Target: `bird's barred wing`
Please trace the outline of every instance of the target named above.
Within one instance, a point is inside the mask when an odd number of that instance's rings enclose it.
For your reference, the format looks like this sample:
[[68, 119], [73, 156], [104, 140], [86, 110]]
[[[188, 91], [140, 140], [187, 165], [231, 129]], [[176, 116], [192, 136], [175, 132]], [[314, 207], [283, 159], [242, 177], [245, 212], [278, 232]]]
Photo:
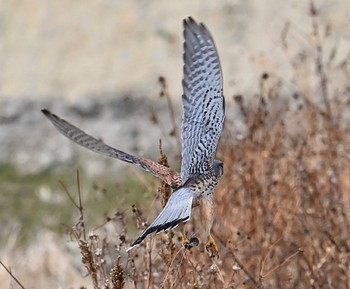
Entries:
[[101, 141], [87, 134], [83, 131], [54, 114], [47, 110], [43, 108], [42, 112], [51, 122], [55, 126], [59, 132], [71, 140], [80, 145], [90, 150], [106, 156], [112, 157], [130, 163], [134, 164], [143, 169], [150, 172], [155, 176], [160, 178], [168, 184], [173, 188], [179, 187], [181, 180], [179, 173], [169, 168], [150, 160], [145, 159], [134, 156], [112, 147], [105, 144]]
[[184, 183], [191, 174], [199, 174], [207, 172], [209, 168], [213, 163], [218, 142], [222, 130], [225, 112], [221, 68], [219, 58], [213, 39], [207, 29], [202, 23], [198, 24], [190, 17], [184, 20], [184, 53], [183, 82], [182, 80], [183, 92], [182, 101], [184, 110], [182, 128], [182, 162], [181, 175]]
[[175, 228], [180, 222], [185, 222], [189, 220], [191, 216], [192, 203], [195, 196], [188, 188], [181, 187], [172, 194], [164, 208], [150, 226], [143, 232], [139, 238], [138, 237], [126, 251], [129, 251], [139, 244], [150, 234], [154, 232], [158, 233], [164, 231]]

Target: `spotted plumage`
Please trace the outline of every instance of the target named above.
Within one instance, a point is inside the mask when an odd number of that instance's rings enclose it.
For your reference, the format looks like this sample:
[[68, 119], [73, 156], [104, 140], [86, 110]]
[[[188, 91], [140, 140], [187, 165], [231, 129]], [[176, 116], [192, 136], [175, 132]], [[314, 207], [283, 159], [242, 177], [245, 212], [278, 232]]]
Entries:
[[[184, 44], [183, 93], [182, 99], [183, 103], [182, 144], [182, 159], [181, 176], [183, 183], [181, 187], [175, 190], [168, 202], [156, 219], [141, 235], [132, 245], [130, 249], [142, 242], [149, 233], [165, 230], [189, 219], [191, 215], [191, 210], [183, 210], [195, 204], [200, 204], [205, 222], [205, 236], [212, 241], [210, 234], [214, 219], [214, 210], [213, 193], [222, 174], [222, 162], [214, 160], [219, 138], [222, 132], [225, 110], [220, 62], [214, 42], [207, 28], [202, 24], [198, 24], [190, 17], [184, 20]], [[214, 251], [218, 251], [215, 243], [213, 243]], [[182, 204], [179, 206], [170, 206], [170, 204]]]
[[174, 190], [167, 203], [154, 221], [132, 244], [128, 251], [138, 245], [150, 234], [172, 229], [178, 225], [189, 220], [194, 206], [200, 205], [205, 226], [204, 234], [208, 241], [207, 247], [217, 253], [217, 247], [210, 234], [214, 219], [214, 207], [213, 194], [223, 171], [223, 163], [215, 159], [216, 148], [222, 131], [225, 111], [225, 107], [222, 84], [222, 76], [220, 62], [214, 42], [208, 30], [202, 23], [198, 24], [190, 17], [184, 20], [184, 56], [183, 79], [182, 84], [183, 88], [182, 157], [181, 175], [175, 171], [150, 160], [137, 157], [114, 148], [91, 136], [47, 110], [41, 110], [61, 133], [73, 141], [95, 152], [137, 165], [168, 183]]
[[112, 157], [135, 165], [145, 170], [150, 172], [155, 176], [163, 180], [173, 188], [177, 188], [181, 183], [181, 177], [179, 173], [156, 162], [129, 154], [105, 144], [100, 140], [96, 139], [70, 123], [47, 110], [43, 108], [42, 112], [51, 122], [56, 127], [58, 131], [71, 140], [80, 145], [90, 150], [106, 156]]

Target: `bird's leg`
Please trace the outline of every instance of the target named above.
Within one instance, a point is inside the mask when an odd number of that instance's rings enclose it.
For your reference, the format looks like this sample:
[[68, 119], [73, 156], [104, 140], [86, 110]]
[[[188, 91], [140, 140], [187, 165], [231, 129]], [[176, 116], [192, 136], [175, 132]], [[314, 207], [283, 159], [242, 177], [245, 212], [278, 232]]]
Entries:
[[214, 240], [211, 235], [209, 235], [208, 240], [206, 247], [206, 249], [211, 255], [212, 256], [218, 256], [219, 254], [218, 248]]
[[190, 249], [199, 245], [199, 239], [196, 237], [191, 237], [189, 240], [185, 233], [183, 224], [180, 224], [179, 226], [182, 236], [182, 244], [185, 249], [190, 250]]
[[182, 223], [181, 225], [180, 223], [179, 228], [182, 235], [182, 244], [184, 248], [189, 249], [190, 249], [191, 245], [190, 247], [190, 241], [186, 235], [184, 231], [184, 227]]

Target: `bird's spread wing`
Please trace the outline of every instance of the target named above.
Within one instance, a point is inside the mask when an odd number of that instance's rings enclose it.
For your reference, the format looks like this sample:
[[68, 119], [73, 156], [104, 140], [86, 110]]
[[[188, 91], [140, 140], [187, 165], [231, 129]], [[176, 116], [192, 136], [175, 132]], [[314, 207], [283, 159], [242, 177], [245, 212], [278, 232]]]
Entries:
[[147, 171], [151, 172], [154, 176], [158, 177], [174, 188], [180, 187], [181, 179], [179, 173], [169, 168], [159, 164], [153, 161], [142, 158], [137, 157], [124, 152], [114, 148], [105, 144], [101, 141], [87, 134], [83, 131], [54, 114], [47, 110], [43, 108], [42, 112], [52, 123], [58, 130], [58, 131], [71, 140], [84, 147], [88, 149], [103, 155], [119, 159], [126, 162], [134, 164], [138, 166]]
[[172, 229], [177, 226], [181, 222], [185, 222], [189, 220], [191, 215], [192, 202], [194, 198], [194, 194], [187, 188], [181, 187], [172, 194], [167, 203], [156, 219], [154, 221], [141, 235], [141, 236], [134, 241], [130, 248], [126, 249], [129, 251], [133, 248], [138, 245], [150, 234], [154, 232], [158, 233], [167, 230]]
[[198, 24], [190, 17], [184, 20], [184, 65], [183, 69], [184, 77], [182, 82], [183, 90], [183, 94], [182, 98], [184, 110], [182, 128], [182, 137], [183, 141], [182, 150], [182, 165], [181, 172], [182, 180], [185, 182], [191, 174], [198, 174], [205, 173], [213, 163], [218, 142], [222, 130], [224, 118], [224, 102], [221, 67], [217, 51], [212, 37], [207, 29], [202, 23]]

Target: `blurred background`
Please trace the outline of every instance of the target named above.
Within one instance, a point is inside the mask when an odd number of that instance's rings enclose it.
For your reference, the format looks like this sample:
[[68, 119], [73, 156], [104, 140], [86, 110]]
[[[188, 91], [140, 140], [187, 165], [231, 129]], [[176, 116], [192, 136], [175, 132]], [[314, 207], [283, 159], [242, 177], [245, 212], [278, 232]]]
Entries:
[[[69, 142], [57, 135], [38, 110], [46, 107], [98, 137], [103, 138], [107, 142], [140, 155], [157, 156], [154, 148], [163, 132], [156, 126], [149, 129], [152, 124], [150, 120], [152, 112], [166, 109], [166, 101], [160, 100], [158, 79], [160, 75], [166, 78], [170, 95], [177, 109], [177, 122], [181, 121], [180, 97], [182, 92], [181, 82], [182, 74], [182, 20], [189, 15], [206, 24], [214, 36], [221, 59], [224, 78], [224, 91], [229, 103], [233, 95], [250, 95], [261, 74], [268, 71], [280, 76], [286, 84], [281, 92], [286, 96], [296, 85], [307, 85], [297, 83], [293, 63], [289, 59], [299, 52], [296, 48], [310, 49], [312, 40], [308, 38], [312, 30], [308, 1], [218, 1], [178, 1], [174, 4], [160, 1], [5, 1], [1, 2], [0, 89], [0, 162], [13, 164], [24, 171], [36, 172], [51, 166], [54, 162], [68, 162], [75, 153], [87, 155], [85, 151], [75, 149]], [[332, 37], [325, 48], [325, 55], [330, 54], [333, 48], [337, 47], [336, 61], [348, 54], [349, 36], [349, 5], [342, 1], [317, 1], [322, 22], [331, 23]], [[103, 169], [106, 160], [91, 155], [93, 162], [81, 160], [85, 167], [95, 166], [90, 171], [96, 171], [96, 162]], [[338, 75], [332, 75], [337, 85], [345, 80]], [[317, 84], [305, 80], [312, 90], [317, 90]], [[113, 169], [119, 169], [121, 164], [116, 164]], [[164, 117], [165, 124], [169, 121]]]
[[[321, 99], [321, 90], [313, 61], [308, 58], [314, 51], [313, 27], [309, 1], [209, 0], [182, 1], [134, 0], [123, 1], [113, 0], [70, 1], [38, 0], [26, 1], [0, 0], [0, 226], [0, 259], [14, 270], [29, 288], [61, 284], [65, 288], [75, 288], [89, 282], [81, 277], [83, 271], [76, 248], [64, 234], [64, 224], [70, 224], [77, 216], [59, 181], [75, 194], [77, 183], [75, 174], [78, 169], [86, 191], [93, 192], [95, 197], [86, 201], [95, 204], [95, 213], [111, 212], [116, 208], [130, 208], [140, 193], [148, 200], [154, 199], [154, 186], [151, 180], [129, 165], [94, 154], [72, 143], [59, 134], [40, 112], [41, 108], [47, 108], [108, 144], [134, 154], [157, 160], [159, 138], [172, 166], [179, 169], [179, 150], [176, 139], [170, 136], [173, 126], [169, 111], [169, 100], [160, 96], [162, 88], [158, 78], [164, 76], [179, 128], [181, 121], [181, 101], [182, 55], [183, 51], [182, 20], [188, 16], [205, 23], [214, 37], [221, 60], [224, 78], [224, 91], [228, 107], [227, 114], [233, 142], [240, 141], [247, 132], [240, 110], [234, 102], [234, 96], [244, 96], [247, 103], [256, 103], [263, 73], [268, 73], [271, 87], [279, 87], [279, 98], [290, 98], [298, 90], [314, 95], [314, 100]], [[318, 11], [324, 61], [331, 60], [334, 65], [328, 66], [329, 90], [340, 93], [349, 88], [349, 74], [338, 68], [350, 59], [350, 2], [341, 0], [314, 1]], [[11, 277], [0, 267], [0, 283], [10, 288]], [[115, 191], [122, 192], [115, 201]], [[54, 261], [46, 256], [56, 256]]]

